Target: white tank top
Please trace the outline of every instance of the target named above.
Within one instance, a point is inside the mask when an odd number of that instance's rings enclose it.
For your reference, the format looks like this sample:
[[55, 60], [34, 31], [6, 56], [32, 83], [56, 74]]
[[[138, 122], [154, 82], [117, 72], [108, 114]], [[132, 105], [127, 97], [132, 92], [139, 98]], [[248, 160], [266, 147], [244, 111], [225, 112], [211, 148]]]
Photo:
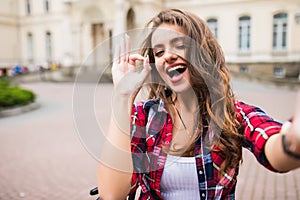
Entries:
[[162, 176], [160, 185], [161, 187], [161, 193], [164, 200], [200, 200], [200, 196], [199, 191], [197, 174], [195, 157], [183, 157], [168, 155]]

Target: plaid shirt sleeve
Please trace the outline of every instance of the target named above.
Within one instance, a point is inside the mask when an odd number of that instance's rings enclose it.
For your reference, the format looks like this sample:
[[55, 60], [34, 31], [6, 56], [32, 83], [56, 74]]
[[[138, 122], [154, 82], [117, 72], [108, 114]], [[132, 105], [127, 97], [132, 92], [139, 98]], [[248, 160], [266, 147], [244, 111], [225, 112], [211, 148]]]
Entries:
[[143, 134], [145, 133], [146, 115], [145, 111], [143, 108], [143, 104], [141, 103], [137, 103], [132, 106], [130, 121], [131, 119], [131, 151], [133, 156], [132, 159], [133, 159], [134, 171], [132, 175], [131, 185], [131, 189], [130, 194], [134, 194], [138, 186], [138, 181], [140, 173], [138, 173], [143, 171], [142, 167], [143, 161], [143, 152], [145, 152], [145, 149], [143, 149], [145, 142], [145, 137]]
[[246, 104], [242, 102], [236, 101], [235, 104], [237, 115], [237, 120], [241, 123], [241, 127], [240, 131], [244, 136], [244, 147], [245, 147], [252, 152], [260, 164], [261, 163], [264, 167], [273, 171], [277, 171], [272, 167], [267, 159], [265, 154], [264, 149], [266, 142], [269, 138], [271, 136], [280, 132], [282, 124], [276, 121], [266, 114], [262, 109]]

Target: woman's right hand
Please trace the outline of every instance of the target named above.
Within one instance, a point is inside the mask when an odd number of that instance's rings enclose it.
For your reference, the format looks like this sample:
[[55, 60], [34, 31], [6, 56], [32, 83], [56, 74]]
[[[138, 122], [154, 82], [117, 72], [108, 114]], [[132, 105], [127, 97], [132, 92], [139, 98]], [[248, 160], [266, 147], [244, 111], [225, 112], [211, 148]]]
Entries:
[[[151, 67], [149, 63], [149, 58], [143, 56], [139, 54], [130, 54], [130, 37], [126, 34], [119, 45], [117, 45], [114, 57], [114, 60], [112, 68], [112, 72], [113, 82], [115, 87], [121, 95], [130, 95], [147, 77], [151, 71]], [[136, 72], [136, 61], [143, 61], [143, 68], [141, 72]]]

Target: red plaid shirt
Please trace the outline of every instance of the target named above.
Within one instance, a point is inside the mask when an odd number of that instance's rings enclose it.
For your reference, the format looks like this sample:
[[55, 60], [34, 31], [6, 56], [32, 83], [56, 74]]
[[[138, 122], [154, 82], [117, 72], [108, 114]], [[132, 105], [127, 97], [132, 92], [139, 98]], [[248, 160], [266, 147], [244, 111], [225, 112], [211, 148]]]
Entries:
[[[160, 183], [167, 155], [163, 148], [168, 148], [172, 138], [172, 121], [170, 116], [165, 109], [164, 104], [160, 99], [146, 101], [138, 103], [133, 106], [131, 118], [131, 145], [134, 170], [132, 178], [132, 183], [131, 194], [141, 185], [141, 193], [139, 199], [143, 200], [150, 199], [162, 199], [160, 191]], [[238, 173], [238, 167], [231, 169], [230, 173], [224, 173], [220, 179], [218, 176], [218, 170], [224, 159], [218, 152], [212, 152], [204, 148], [202, 144], [204, 141], [201, 136], [195, 143], [195, 153], [198, 176], [199, 190], [201, 199], [235, 199], [236, 177]], [[281, 123], [275, 121], [263, 112], [260, 108], [254, 107], [238, 101], [236, 101], [235, 106], [237, 118], [242, 125], [241, 132], [244, 136], [244, 147], [251, 151], [262, 165], [271, 170], [275, 171], [269, 163], [264, 153], [264, 146], [268, 138], [272, 135], [278, 133], [281, 129]], [[203, 129], [203, 135], [206, 135], [206, 129]]]

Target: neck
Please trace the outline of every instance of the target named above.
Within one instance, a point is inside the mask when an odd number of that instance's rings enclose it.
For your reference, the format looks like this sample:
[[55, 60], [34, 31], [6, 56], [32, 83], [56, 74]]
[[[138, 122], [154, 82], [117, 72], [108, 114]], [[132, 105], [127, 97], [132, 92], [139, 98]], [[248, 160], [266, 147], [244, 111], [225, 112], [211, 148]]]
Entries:
[[[173, 137], [171, 147], [171, 153], [179, 154], [181, 156], [194, 156], [193, 144], [195, 140], [198, 136], [198, 132], [196, 130], [197, 120], [198, 102], [195, 93], [190, 91], [178, 94], [177, 95], [177, 101], [173, 103], [175, 113], [174, 114], [175, 124], [174, 122]], [[178, 145], [178, 147], [175, 146]]]
[[194, 92], [192, 91], [187, 91], [183, 93], [179, 93], [177, 96], [177, 100], [174, 104], [174, 108], [176, 112], [176, 114], [175, 112], [177, 124], [178, 128], [183, 126], [185, 130], [192, 134], [194, 131], [197, 118], [197, 117], [199, 110], [197, 98]]
[[194, 113], [196, 112], [198, 107], [198, 103], [196, 95], [192, 89], [189, 90], [182, 93], [179, 93], [178, 96], [177, 102], [179, 107], [182, 112], [190, 113]]

